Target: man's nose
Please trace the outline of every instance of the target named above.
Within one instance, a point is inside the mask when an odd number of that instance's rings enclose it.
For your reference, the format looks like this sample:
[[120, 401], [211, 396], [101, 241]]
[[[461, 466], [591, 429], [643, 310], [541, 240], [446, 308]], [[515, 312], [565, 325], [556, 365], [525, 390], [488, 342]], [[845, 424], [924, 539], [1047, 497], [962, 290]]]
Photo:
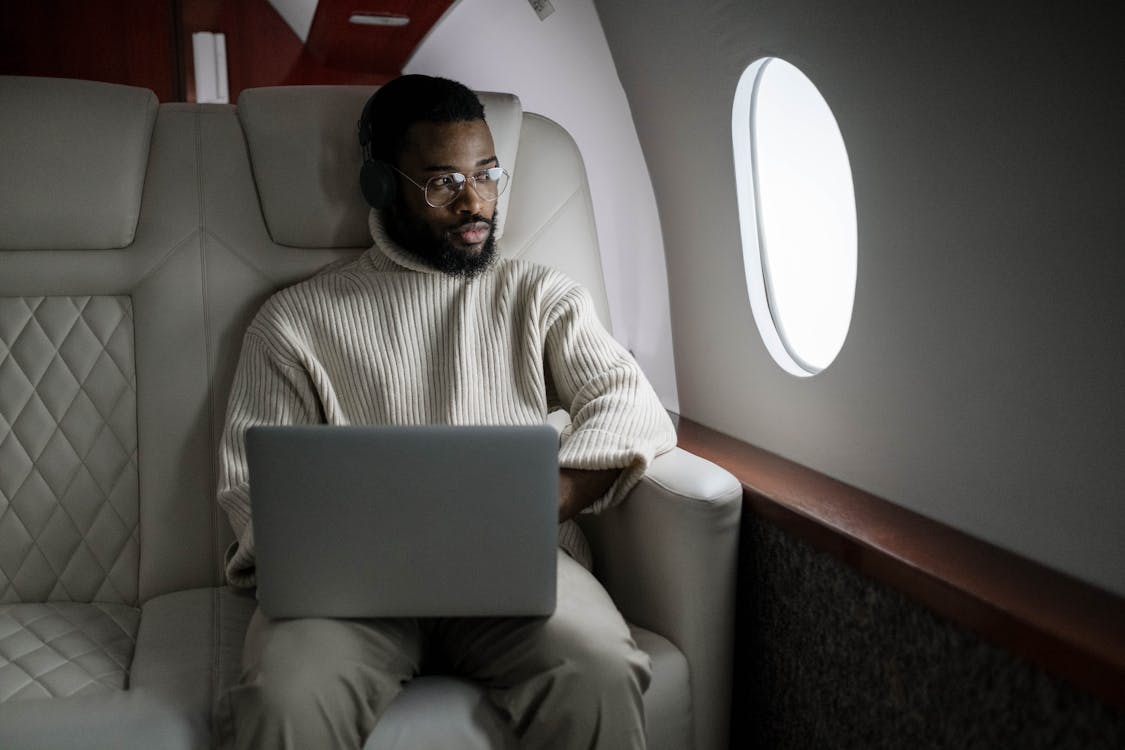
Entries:
[[466, 182], [463, 186], [459, 194], [454, 201], [452, 206], [456, 212], [472, 215], [476, 215], [483, 214], [484, 202], [479, 196], [472, 185]]

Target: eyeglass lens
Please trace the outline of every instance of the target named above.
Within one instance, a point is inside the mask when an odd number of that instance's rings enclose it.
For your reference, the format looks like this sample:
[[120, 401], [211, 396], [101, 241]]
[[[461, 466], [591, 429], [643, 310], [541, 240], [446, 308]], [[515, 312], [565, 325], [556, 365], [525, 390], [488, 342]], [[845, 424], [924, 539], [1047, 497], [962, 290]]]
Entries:
[[487, 202], [495, 201], [507, 187], [509, 176], [504, 168], [494, 167], [477, 173], [470, 178], [461, 173], [450, 173], [433, 177], [428, 180], [425, 187], [425, 196], [428, 203], [435, 207], [442, 207], [452, 202], [462, 192], [467, 181], [479, 197]]

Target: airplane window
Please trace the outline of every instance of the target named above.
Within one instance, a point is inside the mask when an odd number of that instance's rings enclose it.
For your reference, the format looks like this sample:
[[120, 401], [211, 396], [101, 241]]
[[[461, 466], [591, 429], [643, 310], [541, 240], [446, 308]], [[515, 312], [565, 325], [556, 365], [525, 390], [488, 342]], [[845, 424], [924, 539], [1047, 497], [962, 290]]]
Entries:
[[848, 157], [837, 122], [815, 85], [798, 69], [781, 58], [755, 60], [743, 73], [735, 94], [732, 118], [733, 146], [744, 263], [749, 297], [757, 326], [772, 356], [786, 371], [798, 376], [812, 376], [827, 367], [841, 351], [850, 324], [857, 273], [857, 236], [854, 191]]

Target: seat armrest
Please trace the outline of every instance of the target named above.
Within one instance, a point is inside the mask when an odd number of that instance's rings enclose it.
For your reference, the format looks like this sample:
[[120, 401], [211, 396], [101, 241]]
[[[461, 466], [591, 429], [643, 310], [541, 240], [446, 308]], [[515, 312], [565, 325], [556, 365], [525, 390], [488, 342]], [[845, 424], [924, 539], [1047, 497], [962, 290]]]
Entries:
[[661, 634], [683, 651], [690, 666], [697, 750], [715, 750], [726, 747], [732, 664], [737, 565], [742, 486], [732, 474], [708, 461], [677, 448], [656, 458], [641, 481], [621, 504], [598, 515], [584, 515], [579, 519], [594, 551], [595, 572], [629, 622]]

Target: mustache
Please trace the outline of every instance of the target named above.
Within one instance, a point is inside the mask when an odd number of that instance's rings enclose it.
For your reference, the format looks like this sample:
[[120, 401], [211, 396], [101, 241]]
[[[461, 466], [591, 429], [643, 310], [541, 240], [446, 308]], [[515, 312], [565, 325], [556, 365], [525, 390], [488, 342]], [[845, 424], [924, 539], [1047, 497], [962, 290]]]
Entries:
[[454, 231], [461, 232], [476, 229], [492, 228], [493, 222], [478, 215], [476, 215], [454, 228]]

